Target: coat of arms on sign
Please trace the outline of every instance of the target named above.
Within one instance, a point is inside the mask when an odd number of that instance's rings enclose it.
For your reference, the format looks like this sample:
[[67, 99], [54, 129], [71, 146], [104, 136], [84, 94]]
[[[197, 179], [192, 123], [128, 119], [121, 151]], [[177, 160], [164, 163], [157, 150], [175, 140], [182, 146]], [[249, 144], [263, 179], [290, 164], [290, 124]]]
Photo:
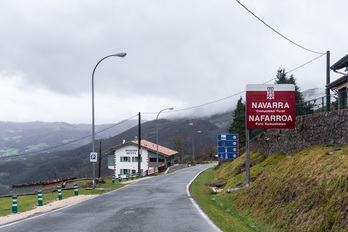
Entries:
[[269, 100], [273, 100], [275, 98], [274, 93], [274, 87], [267, 87], [267, 99]]

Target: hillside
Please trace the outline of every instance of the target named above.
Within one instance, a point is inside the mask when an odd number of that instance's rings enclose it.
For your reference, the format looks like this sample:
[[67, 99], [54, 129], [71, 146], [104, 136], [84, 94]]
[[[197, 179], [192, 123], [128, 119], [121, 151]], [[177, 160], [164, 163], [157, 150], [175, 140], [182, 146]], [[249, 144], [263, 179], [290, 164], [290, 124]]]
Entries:
[[[35, 181], [74, 176], [83, 177], [92, 177], [92, 166], [89, 160], [89, 154], [91, 151], [91, 143], [72, 150], [51, 152], [52, 153], [29, 154], [17, 160], [0, 162], [0, 194], [8, 193], [10, 185], [21, 184]], [[194, 135], [195, 152], [198, 156], [212, 150], [211, 147], [216, 147], [217, 133], [227, 133], [227, 128], [217, 126], [216, 124], [220, 122], [219, 118], [225, 119], [225, 115], [214, 117], [214, 123], [210, 122], [210, 119], [188, 119], [166, 120], [162, 119], [158, 121], [159, 135], [159, 144], [173, 149], [177, 149], [173, 142], [175, 137], [180, 136], [184, 142], [184, 146], [182, 150], [184, 157], [190, 159], [192, 152], [192, 139]], [[95, 145], [98, 152], [101, 142], [102, 148], [101, 177], [112, 173], [107, 168], [107, 159], [103, 154], [107, 153], [111, 147], [120, 144], [125, 140], [128, 141], [134, 139], [138, 134], [138, 126], [136, 126], [116, 136], [101, 140], [97, 140]], [[156, 143], [156, 121], [142, 122], [142, 138], [152, 142]], [[193, 122], [193, 126], [187, 125]], [[98, 175], [98, 167], [95, 174]], [[201, 133], [197, 134], [198, 129]]]
[[[51, 152], [61, 150], [70, 150], [84, 145], [90, 143], [91, 125], [87, 124], [70, 124], [63, 122], [30, 122], [26, 123], [8, 122], [0, 122], [0, 156], [4, 161], [4, 158], [9, 158], [14, 159], [19, 156], [40, 152], [40, 151]], [[95, 136], [100, 139], [112, 137], [138, 124], [136, 120], [132, 120], [117, 124], [111, 125], [112, 124], [98, 125], [96, 127], [96, 131], [103, 131]], [[111, 129], [104, 130], [109, 127]]]
[[278, 229], [286, 231], [348, 231], [348, 146], [342, 147], [328, 147], [318, 146], [293, 153], [287, 156], [281, 153], [267, 158], [259, 153], [251, 153], [251, 183], [250, 187], [227, 194], [229, 188], [245, 186], [245, 154], [233, 162], [226, 162], [215, 170], [214, 176], [209, 185], [213, 183], [226, 183], [222, 191], [212, 203], [225, 202], [246, 212], [247, 215], [254, 217]]

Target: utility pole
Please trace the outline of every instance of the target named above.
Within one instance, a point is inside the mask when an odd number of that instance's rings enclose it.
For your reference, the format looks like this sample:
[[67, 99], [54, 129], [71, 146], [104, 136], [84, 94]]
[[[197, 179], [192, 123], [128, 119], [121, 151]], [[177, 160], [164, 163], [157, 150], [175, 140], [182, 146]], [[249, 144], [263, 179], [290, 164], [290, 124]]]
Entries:
[[[326, 67], [326, 85], [328, 85], [330, 82], [330, 51], [327, 51], [326, 54], [327, 59], [326, 60], [327, 62]], [[331, 100], [330, 97], [330, 90], [327, 86], [326, 88], [326, 111], [330, 111]]]
[[138, 120], [138, 173], [140, 177], [141, 175], [141, 114], [139, 111], [138, 117], [139, 115]]
[[99, 166], [98, 179], [101, 177], [101, 156], [102, 146], [102, 142], [100, 141], [99, 156]]

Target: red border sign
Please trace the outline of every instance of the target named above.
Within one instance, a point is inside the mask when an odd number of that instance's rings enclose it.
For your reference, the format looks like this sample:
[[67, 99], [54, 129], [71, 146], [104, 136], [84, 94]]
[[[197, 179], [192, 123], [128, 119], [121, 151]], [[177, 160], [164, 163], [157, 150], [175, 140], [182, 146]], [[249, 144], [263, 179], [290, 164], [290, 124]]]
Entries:
[[291, 84], [263, 85], [256, 85], [252, 84], [246, 86], [246, 120], [248, 129], [286, 129], [295, 128], [295, 86]]

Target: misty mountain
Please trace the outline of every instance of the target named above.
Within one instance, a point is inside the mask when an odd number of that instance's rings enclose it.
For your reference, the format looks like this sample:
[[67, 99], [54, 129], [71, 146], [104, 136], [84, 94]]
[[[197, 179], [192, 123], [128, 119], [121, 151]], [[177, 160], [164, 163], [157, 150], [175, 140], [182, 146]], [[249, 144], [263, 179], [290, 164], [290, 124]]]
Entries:
[[[82, 146], [91, 142], [91, 124], [70, 124], [63, 122], [29, 122], [25, 123], [9, 122], [0, 122], [0, 157], [12, 158], [17, 157], [22, 154], [25, 155], [44, 151], [47, 152], [51, 152], [59, 150], [70, 150]], [[108, 138], [121, 133], [137, 124], [137, 120], [132, 120], [130, 121], [126, 121], [115, 124], [96, 125], [96, 132], [100, 131], [102, 132], [96, 134], [96, 139]]]
[[313, 89], [309, 89], [302, 92], [303, 97], [305, 101], [308, 101], [323, 97], [324, 95], [325, 97], [325, 89], [321, 88], [311, 88]]

